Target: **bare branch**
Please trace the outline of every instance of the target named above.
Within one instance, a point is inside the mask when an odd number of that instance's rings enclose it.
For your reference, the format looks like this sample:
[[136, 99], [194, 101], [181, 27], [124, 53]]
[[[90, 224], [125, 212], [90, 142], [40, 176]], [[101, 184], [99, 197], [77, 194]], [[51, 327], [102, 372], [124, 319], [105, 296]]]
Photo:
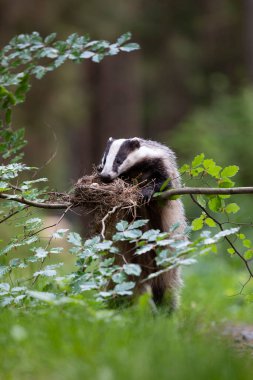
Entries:
[[182, 187], [184, 188], [172, 189], [171, 189], [160, 194], [159, 193], [159, 198], [166, 199], [172, 196], [177, 195], [193, 194], [197, 194], [216, 195], [214, 194], [221, 195], [244, 194], [253, 194], [253, 187], [245, 187], [223, 188], [212, 188], [190, 187]]
[[11, 195], [3, 193], [0, 193], [0, 198], [5, 199], [9, 201], [13, 201], [30, 206], [38, 208], [51, 209], [65, 209], [71, 207], [69, 206], [73, 206], [74, 208], [74, 204], [68, 202], [60, 203], [45, 203], [41, 202], [31, 201], [22, 197], [18, 197]]

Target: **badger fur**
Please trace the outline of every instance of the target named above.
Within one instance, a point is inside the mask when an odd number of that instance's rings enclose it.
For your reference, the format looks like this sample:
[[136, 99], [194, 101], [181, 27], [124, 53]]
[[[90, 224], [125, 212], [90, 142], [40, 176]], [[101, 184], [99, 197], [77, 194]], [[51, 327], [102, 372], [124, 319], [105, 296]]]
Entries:
[[[179, 199], [175, 200], [166, 200], [162, 202], [151, 196], [158, 191], [169, 177], [168, 185], [165, 190], [171, 187], [176, 188], [181, 186], [179, 173], [177, 168], [175, 156], [174, 152], [166, 146], [154, 141], [146, 140], [136, 137], [128, 139], [117, 139], [109, 138], [101, 163], [98, 168], [102, 181], [106, 182], [110, 182], [118, 177], [123, 179], [128, 182], [136, 181], [141, 184], [141, 191], [146, 202], [138, 211], [138, 217], [149, 219], [147, 229], [159, 229], [165, 232], [169, 230], [172, 225], [179, 222], [177, 233], [183, 232], [186, 226], [186, 222], [183, 205]], [[169, 271], [145, 283], [138, 283], [136, 292], [140, 293], [144, 292], [147, 288], [151, 289], [154, 302], [158, 305], [161, 304], [167, 306], [169, 310], [174, 310], [178, 303], [178, 295], [181, 284], [180, 268], [174, 268]], [[151, 251], [138, 257], [134, 256], [132, 251], [129, 246], [123, 248], [124, 252], [121, 252], [127, 262], [138, 263], [142, 269], [142, 275], [141, 279], [146, 278], [149, 274], [158, 270], [155, 260], [155, 253]]]

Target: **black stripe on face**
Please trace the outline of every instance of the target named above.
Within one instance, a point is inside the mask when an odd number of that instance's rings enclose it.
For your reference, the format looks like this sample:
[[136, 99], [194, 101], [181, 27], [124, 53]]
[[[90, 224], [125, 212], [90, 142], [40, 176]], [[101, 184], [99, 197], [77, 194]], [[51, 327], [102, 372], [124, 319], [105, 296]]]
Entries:
[[118, 152], [115, 157], [113, 164], [113, 171], [117, 173], [118, 171], [119, 166], [123, 163], [130, 153], [139, 148], [140, 146], [140, 144], [138, 140], [136, 139], [129, 139], [125, 141], [124, 141], [121, 146]]
[[104, 166], [105, 165], [107, 156], [109, 152], [111, 146], [114, 140], [111, 138], [107, 141], [107, 143], [106, 147], [102, 161], [102, 165]]

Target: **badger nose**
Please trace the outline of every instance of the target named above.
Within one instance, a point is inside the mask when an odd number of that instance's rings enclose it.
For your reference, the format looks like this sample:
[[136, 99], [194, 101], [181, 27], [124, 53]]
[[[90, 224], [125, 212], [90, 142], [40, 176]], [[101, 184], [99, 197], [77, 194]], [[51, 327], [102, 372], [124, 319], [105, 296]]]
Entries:
[[102, 181], [102, 182], [107, 183], [112, 182], [112, 179], [110, 175], [108, 174], [100, 174], [99, 176]]

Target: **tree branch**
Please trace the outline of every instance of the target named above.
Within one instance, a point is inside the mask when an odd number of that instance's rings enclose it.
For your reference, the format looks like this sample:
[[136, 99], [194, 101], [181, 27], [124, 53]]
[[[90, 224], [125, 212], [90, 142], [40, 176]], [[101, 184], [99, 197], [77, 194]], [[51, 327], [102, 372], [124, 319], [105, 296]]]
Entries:
[[22, 197], [18, 197], [3, 193], [0, 193], [0, 198], [5, 199], [9, 201], [13, 201], [30, 206], [38, 208], [51, 209], [65, 209], [70, 207], [75, 205], [73, 204], [69, 202], [59, 203], [47, 203], [32, 201], [26, 199]]
[[[167, 199], [173, 196], [178, 195], [184, 195], [186, 194], [191, 195], [195, 194], [218, 195], [249, 194], [253, 194], [253, 187], [245, 187], [223, 188], [212, 188], [190, 187], [182, 187], [184, 188], [173, 189], [160, 193], [156, 196], [162, 199]], [[73, 208], [79, 206], [74, 202], [63, 202], [59, 203], [47, 202], [38, 202], [29, 200], [22, 197], [18, 197], [15, 195], [11, 195], [3, 193], [0, 193], [0, 198], [16, 202], [37, 208], [52, 209], [65, 209], [71, 207]]]
[[193, 194], [197, 194], [216, 195], [214, 194], [221, 195], [244, 194], [253, 194], [253, 187], [245, 187], [223, 188], [213, 188], [191, 187], [183, 187], [181, 188], [175, 189], [171, 189], [162, 193], [159, 194], [159, 198], [166, 199], [172, 196], [177, 195]]

